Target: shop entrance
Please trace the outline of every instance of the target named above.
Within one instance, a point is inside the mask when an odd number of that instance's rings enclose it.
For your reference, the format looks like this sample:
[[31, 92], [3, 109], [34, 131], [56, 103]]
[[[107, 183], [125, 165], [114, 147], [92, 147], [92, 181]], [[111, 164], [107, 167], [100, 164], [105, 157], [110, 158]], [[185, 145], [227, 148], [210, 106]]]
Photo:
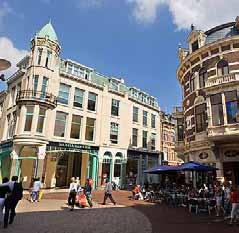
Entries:
[[233, 184], [235, 184], [239, 185], [239, 162], [224, 162], [223, 165], [224, 176], [227, 181], [232, 181]]
[[138, 164], [139, 160], [134, 159], [130, 159], [130, 157], [127, 161], [126, 166], [126, 183], [128, 187], [129, 188], [130, 188], [135, 185], [137, 181], [138, 171]]
[[55, 174], [56, 182], [56, 187], [65, 187], [69, 185], [71, 177], [73, 177], [81, 179], [81, 172], [82, 154], [79, 152], [75, 153], [71, 152], [62, 152], [62, 154], [58, 160], [56, 167], [56, 176]]
[[105, 183], [106, 179], [110, 179], [110, 182], [112, 178], [111, 175], [112, 158], [112, 153], [108, 151], [104, 153], [102, 167], [102, 171], [101, 178], [102, 176], [101, 185], [105, 185]]

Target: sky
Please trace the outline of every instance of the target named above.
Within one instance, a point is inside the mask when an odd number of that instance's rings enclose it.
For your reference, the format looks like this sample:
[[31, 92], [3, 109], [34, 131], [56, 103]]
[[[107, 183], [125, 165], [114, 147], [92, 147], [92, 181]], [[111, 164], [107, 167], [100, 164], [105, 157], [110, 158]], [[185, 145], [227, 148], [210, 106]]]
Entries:
[[[60, 57], [72, 59], [93, 68], [103, 74], [120, 78], [124, 78], [125, 82], [128, 86], [134, 86], [156, 97], [162, 110], [170, 113], [174, 107], [181, 104], [181, 89], [176, 77], [176, 70], [179, 63], [177, 54], [179, 43], [185, 47], [191, 24], [195, 25], [196, 29], [206, 30], [217, 25], [227, 22], [234, 21], [239, 11], [238, 0], [0, 0], [0, 57], [11, 61], [12, 67], [4, 73], [8, 76], [16, 71], [16, 64], [30, 49], [30, 40], [50, 19], [56, 31], [62, 49]], [[0, 81], [0, 91], [7, 87]]]

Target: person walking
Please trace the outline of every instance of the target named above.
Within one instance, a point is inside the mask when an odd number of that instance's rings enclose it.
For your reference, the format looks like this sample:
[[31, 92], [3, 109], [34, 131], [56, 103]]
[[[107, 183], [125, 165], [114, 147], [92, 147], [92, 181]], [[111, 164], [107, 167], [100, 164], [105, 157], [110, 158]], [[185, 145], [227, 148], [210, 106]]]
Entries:
[[87, 201], [91, 208], [92, 206], [93, 208], [92, 200], [92, 196], [91, 194], [92, 190], [92, 186], [90, 182], [90, 179], [88, 178], [87, 177], [84, 189], [84, 191]]
[[76, 181], [74, 177], [73, 178], [72, 176], [70, 185], [69, 189], [68, 204], [71, 208], [70, 210], [73, 211], [75, 205], [76, 197], [76, 196], [78, 189]]
[[40, 178], [35, 178], [34, 181], [32, 190], [31, 195], [31, 202], [35, 202], [39, 201], [39, 197], [40, 189], [42, 188], [42, 184], [40, 180]]
[[116, 205], [116, 203], [112, 196], [112, 183], [107, 179], [106, 178], [106, 183], [105, 190], [104, 199], [102, 204], [105, 205], [107, 199], [110, 198], [111, 202], [115, 205]]
[[12, 224], [16, 215], [16, 211], [15, 210], [19, 201], [22, 199], [23, 195], [23, 190], [22, 183], [20, 182], [16, 182], [18, 181], [18, 177], [17, 176], [13, 176], [11, 180], [12, 181], [8, 183], [11, 191], [11, 194], [7, 196], [7, 197], [5, 200], [5, 205], [4, 224], [4, 228], [8, 228], [8, 224]]
[[[6, 196], [11, 193], [11, 191], [8, 185], [4, 185], [6, 186], [0, 186], [0, 224], [3, 223], [4, 217], [3, 212], [5, 200]], [[9, 179], [6, 177], [4, 177], [2, 181], [3, 184], [5, 184], [9, 182]]]
[[236, 221], [236, 217], [238, 217], [239, 215], [239, 186], [235, 187], [234, 187], [231, 194], [231, 201], [232, 205], [231, 216], [230, 224], [233, 224], [234, 221]]

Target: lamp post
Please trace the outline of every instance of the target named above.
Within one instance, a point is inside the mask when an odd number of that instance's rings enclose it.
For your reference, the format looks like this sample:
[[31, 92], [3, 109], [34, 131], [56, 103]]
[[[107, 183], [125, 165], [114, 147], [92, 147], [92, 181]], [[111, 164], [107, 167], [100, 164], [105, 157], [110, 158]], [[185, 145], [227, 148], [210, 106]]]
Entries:
[[[3, 71], [11, 67], [11, 64], [8, 60], [4, 59], [0, 59], [0, 71]], [[1, 82], [2, 81], [6, 81], [4, 74], [1, 74], [0, 77]]]

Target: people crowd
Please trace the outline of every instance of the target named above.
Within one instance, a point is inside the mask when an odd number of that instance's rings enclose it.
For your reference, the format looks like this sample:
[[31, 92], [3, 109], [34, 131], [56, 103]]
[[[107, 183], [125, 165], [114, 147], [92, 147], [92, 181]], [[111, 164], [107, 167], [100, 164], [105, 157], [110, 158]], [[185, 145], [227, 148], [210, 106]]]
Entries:
[[[5, 176], [2, 180], [2, 184], [0, 186], [0, 219], [1, 225], [3, 222], [3, 227], [6, 228], [8, 227], [8, 224], [12, 224], [16, 215], [16, 211], [15, 211], [19, 201], [22, 199], [23, 195], [23, 188], [21, 182], [18, 182], [18, 177], [16, 176], [12, 176], [11, 181], [6, 177]], [[4, 209], [4, 213], [3, 215], [3, 211]]]
[[203, 207], [199, 205], [203, 203], [206, 204], [203, 209], [210, 213], [210, 209], [214, 209], [217, 217], [222, 216], [226, 219], [230, 219], [230, 224], [233, 224], [239, 216], [239, 186], [232, 186], [230, 182], [220, 183], [218, 181], [212, 184], [206, 184], [198, 185], [195, 188], [192, 183], [188, 184], [183, 184], [177, 185], [176, 183], [172, 183], [168, 185], [152, 184], [146, 184], [142, 187], [139, 185], [135, 185], [132, 190], [132, 194], [131, 198], [135, 200], [143, 200], [153, 202], [155, 201], [160, 202], [165, 201], [170, 204], [174, 206], [182, 206], [184, 207], [192, 205], [197, 208]]

